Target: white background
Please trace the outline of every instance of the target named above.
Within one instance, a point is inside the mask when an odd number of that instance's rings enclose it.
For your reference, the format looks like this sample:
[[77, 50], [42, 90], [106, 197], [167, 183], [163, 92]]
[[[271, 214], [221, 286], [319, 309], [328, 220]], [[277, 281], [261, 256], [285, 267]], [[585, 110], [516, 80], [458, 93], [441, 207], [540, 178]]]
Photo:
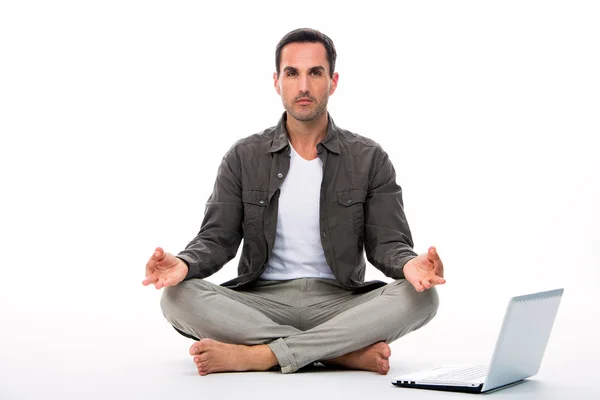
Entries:
[[[145, 263], [157, 244], [176, 254], [197, 233], [220, 159], [235, 140], [275, 125], [284, 108], [272, 85], [275, 45], [290, 29], [313, 27], [332, 37], [338, 51], [339, 87], [328, 107], [337, 125], [377, 140], [390, 155], [404, 191], [405, 207], [418, 253], [435, 244], [446, 266], [447, 284], [439, 289], [442, 302], [438, 316], [428, 327], [393, 344], [392, 374], [445, 362], [487, 362], [508, 296], [562, 287], [566, 290], [539, 380], [529, 390], [542, 392], [560, 376], [593, 377], [584, 367], [600, 357], [597, 289], [600, 282], [599, 229], [600, 40], [599, 7], [594, 1], [412, 2], [311, 2], [7, 1], [0, 4], [0, 308], [2, 319], [0, 334], [0, 398], [42, 398], [54, 393], [65, 398], [145, 397], [170, 393], [165, 383], [182, 375], [192, 380], [194, 365], [184, 356], [190, 343], [177, 335], [163, 319], [158, 304], [161, 293], [141, 285]], [[219, 283], [236, 276], [237, 257], [209, 280]], [[361, 374], [367, 387], [390, 393], [388, 376], [374, 384]], [[197, 382], [230, 382], [223, 376], [189, 381], [190, 396]], [[382, 279], [381, 273], [369, 266], [368, 279]]]

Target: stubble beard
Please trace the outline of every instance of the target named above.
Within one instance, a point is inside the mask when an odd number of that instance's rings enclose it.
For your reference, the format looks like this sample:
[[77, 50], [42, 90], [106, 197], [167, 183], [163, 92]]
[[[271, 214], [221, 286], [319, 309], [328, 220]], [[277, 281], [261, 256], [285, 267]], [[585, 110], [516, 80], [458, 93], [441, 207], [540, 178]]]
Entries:
[[327, 107], [328, 101], [327, 95], [320, 103], [314, 102], [314, 108], [310, 109], [300, 106], [302, 111], [298, 112], [294, 107], [295, 103], [296, 102], [290, 103], [284, 100], [283, 103], [285, 109], [287, 113], [297, 120], [305, 122], [315, 120], [325, 112]]

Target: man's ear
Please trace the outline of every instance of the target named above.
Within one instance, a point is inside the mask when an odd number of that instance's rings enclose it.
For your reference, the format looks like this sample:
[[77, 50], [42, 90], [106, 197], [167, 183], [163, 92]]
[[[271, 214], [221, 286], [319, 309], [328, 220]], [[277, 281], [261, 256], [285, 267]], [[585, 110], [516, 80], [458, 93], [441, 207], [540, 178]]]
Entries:
[[332, 95], [335, 91], [337, 87], [339, 78], [339, 74], [336, 72], [335, 72], [331, 80], [331, 84], [329, 92], [329, 95]]
[[278, 76], [277, 72], [274, 72], [273, 75], [274, 85], [275, 89], [280, 96], [281, 94], [280, 87], [279, 83]]

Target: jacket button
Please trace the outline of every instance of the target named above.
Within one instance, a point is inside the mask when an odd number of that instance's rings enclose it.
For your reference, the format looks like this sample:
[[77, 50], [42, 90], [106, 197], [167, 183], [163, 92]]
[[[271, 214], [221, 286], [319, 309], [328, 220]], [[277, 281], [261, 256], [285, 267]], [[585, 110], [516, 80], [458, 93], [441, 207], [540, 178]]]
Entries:
[[264, 200], [260, 200], [259, 202], [260, 204], [264, 204], [266, 202]]
[[283, 178], [283, 174], [282, 173], [278, 173], [277, 177], [280, 179]]
[[347, 202], [348, 204], [352, 203], [352, 201], [350, 198]]
[[327, 237], [327, 233], [325, 232], [323, 232], [323, 235], [326, 239]]

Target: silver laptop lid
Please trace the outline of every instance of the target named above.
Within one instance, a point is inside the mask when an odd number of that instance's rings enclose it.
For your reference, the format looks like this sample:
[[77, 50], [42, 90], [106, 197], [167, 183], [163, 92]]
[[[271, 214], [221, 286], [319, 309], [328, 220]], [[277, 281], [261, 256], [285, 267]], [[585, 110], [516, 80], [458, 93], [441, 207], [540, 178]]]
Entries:
[[514, 297], [510, 299], [498, 338], [482, 391], [490, 390], [534, 375], [538, 372], [548, 341], [562, 296], [564, 289], [557, 289], [549, 291]]

